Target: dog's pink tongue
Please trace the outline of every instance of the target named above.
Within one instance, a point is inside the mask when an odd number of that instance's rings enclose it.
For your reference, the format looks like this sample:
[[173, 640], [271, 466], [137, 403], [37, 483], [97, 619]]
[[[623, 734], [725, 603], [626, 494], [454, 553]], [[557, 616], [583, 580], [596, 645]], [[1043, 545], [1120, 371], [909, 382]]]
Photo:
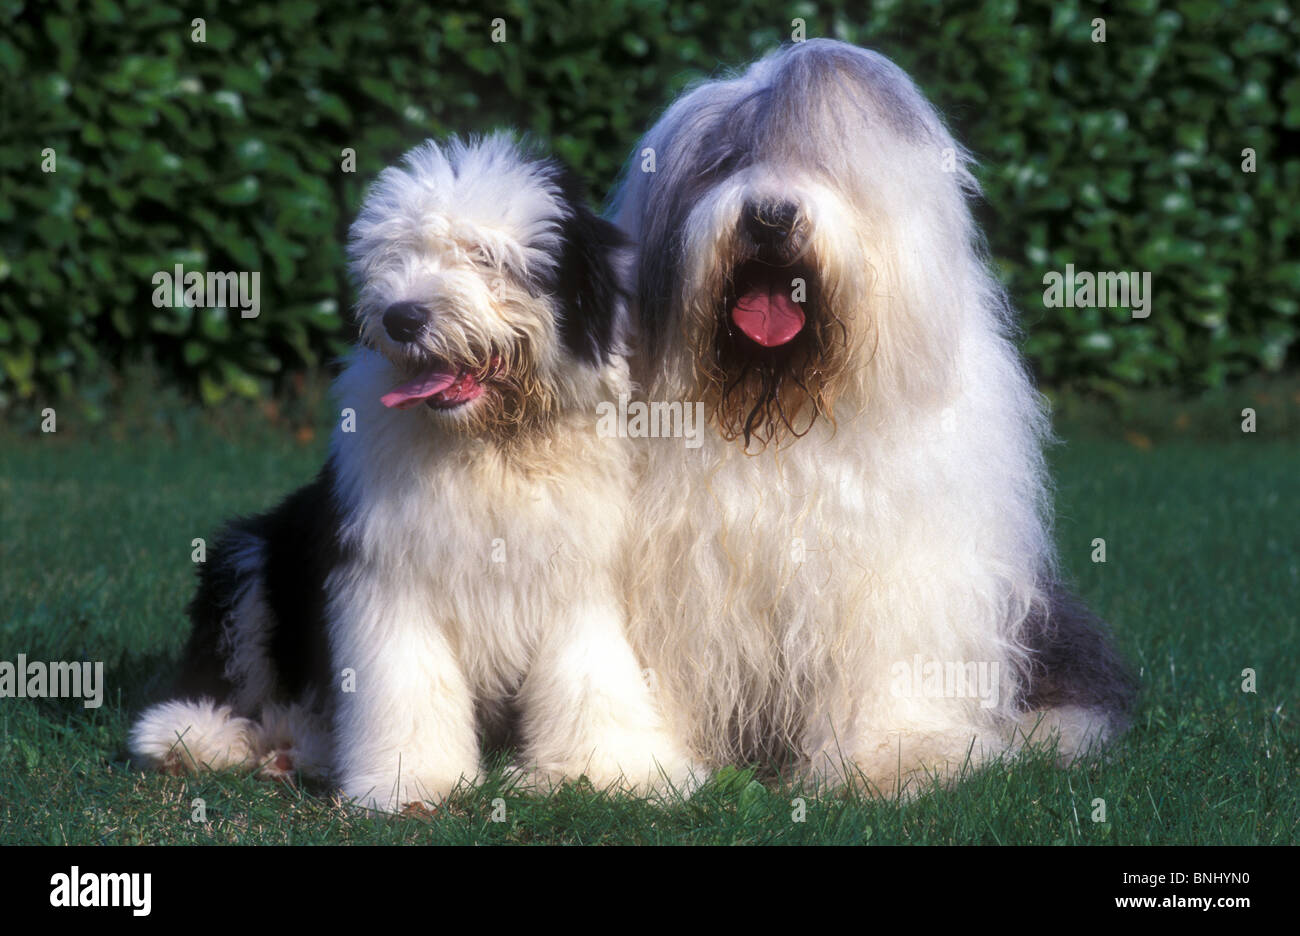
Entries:
[[380, 398], [385, 407], [404, 409], [415, 405], [445, 390], [457, 381], [458, 371], [449, 369], [433, 368], [416, 378], [395, 388]]
[[741, 296], [731, 310], [731, 316], [733, 323], [752, 340], [763, 347], [777, 347], [789, 342], [803, 329], [805, 318], [802, 309], [788, 296], [788, 289], [774, 279], [765, 286], [758, 287]]

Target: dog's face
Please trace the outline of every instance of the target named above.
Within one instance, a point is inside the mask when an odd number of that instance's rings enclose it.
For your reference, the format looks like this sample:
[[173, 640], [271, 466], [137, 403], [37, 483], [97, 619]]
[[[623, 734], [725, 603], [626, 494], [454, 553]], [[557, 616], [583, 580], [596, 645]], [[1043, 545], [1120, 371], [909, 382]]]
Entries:
[[[963, 156], [907, 75], [880, 56], [842, 43], [817, 40], [789, 47], [755, 64], [737, 78], [706, 83], [679, 99], [645, 138], [630, 164], [618, 202], [618, 221], [639, 240], [637, 296], [642, 347], [652, 373], [672, 369], [674, 357], [689, 359], [693, 388], [708, 402], [717, 429], [725, 438], [742, 440], [746, 449], [799, 437], [820, 418], [831, 418], [835, 401], [852, 391], [858, 405], [870, 395], [870, 366], [920, 365], [917, 348], [933, 341], [932, 326], [910, 321], [921, 309], [889, 307], [905, 281], [947, 248], [929, 234], [943, 225], [946, 212], [958, 229], [963, 214], [961, 190], [970, 183]], [[639, 170], [647, 148], [655, 153], [655, 172]], [[896, 341], [883, 362], [877, 357], [884, 335]], [[945, 177], [941, 157], [951, 146], [953, 171]]]
[[381, 400], [389, 408], [416, 408], [436, 423], [460, 431], [509, 435], [544, 424], [559, 411], [582, 404], [593, 374], [621, 351], [622, 299], [617, 287], [622, 237], [613, 226], [591, 214], [573, 177], [553, 162], [532, 154], [502, 134], [474, 142], [452, 141], [441, 147], [431, 141], [408, 153], [401, 167], [386, 169], [370, 189], [349, 235], [351, 270], [358, 287], [357, 315], [361, 343], [382, 353], [393, 366], [393, 387]]
[[804, 434], [819, 416], [829, 414], [856, 335], [849, 331], [856, 323], [841, 317], [833, 300], [837, 273], [822, 268], [815, 236], [819, 229], [812, 200], [789, 189], [775, 190], [746, 173], [719, 183], [712, 194], [727, 204], [687, 221], [685, 268], [686, 291], [681, 300], [682, 330], [718, 430], [726, 439], [742, 439], [746, 448]]

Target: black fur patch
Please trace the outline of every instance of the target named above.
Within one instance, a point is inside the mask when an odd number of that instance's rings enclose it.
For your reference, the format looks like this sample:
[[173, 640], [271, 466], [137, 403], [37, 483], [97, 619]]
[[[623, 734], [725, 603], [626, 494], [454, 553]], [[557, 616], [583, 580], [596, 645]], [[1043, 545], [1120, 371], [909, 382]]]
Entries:
[[1023, 640], [1033, 654], [1026, 676], [1023, 704], [1028, 711], [1071, 705], [1107, 712], [1118, 722], [1125, 722], [1136, 698], [1137, 683], [1127, 664], [1114, 648], [1108, 629], [1084, 604], [1061, 585], [1049, 587], [1049, 606], [1046, 614], [1037, 613], [1026, 622]]
[[560, 227], [562, 246], [556, 277], [551, 286], [560, 301], [562, 318], [560, 329], [563, 343], [577, 359], [595, 365], [606, 363], [613, 351], [616, 318], [627, 297], [620, 282], [614, 259], [629, 243], [616, 226], [597, 215], [587, 206], [585, 188], [574, 173], [552, 161], [553, 177], [570, 212]]
[[198, 589], [187, 610], [191, 623], [191, 629], [179, 671], [168, 697], [195, 700], [205, 697], [225, 702], [235, 688], [225, 675], [225, 653], [222, 643], [224, 621], [240, 588], [241, 576], [231, 560], [233, 544], [228, 535], [224, 533], [211, 546], [206, 562], [198, 566]]
[[199, 588], [189, 608], [193, 628], [184, 658], [177, 694], [188, 699], [206, 695], [221, 701], [228, 700], [234, 688], [224, 674], [226, 655], [222, 640], [225, 622], [247, 580], [246, 574], [235, 567], [233, 552], [254, 537], [264, 543], [263, 586], [270, 617], [265, 647], [276, 675], [276, 697], [282, 701], [299, 700], [313, 687], [324, 687], [331, 681], [326, 621], [325, 577], [344, 559], [338, 536], [340, 512], [333, 493], [334, 470], [328, 461], [318, 477], [266, 513], [232, 522], [212, 546], [207, 562], [199, 568]]

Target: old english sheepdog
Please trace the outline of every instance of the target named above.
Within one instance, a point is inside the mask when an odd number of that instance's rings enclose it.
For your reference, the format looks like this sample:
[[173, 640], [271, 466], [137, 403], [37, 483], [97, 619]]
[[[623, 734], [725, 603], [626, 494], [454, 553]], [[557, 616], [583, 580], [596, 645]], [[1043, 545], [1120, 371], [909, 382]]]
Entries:
[[706, 764], [762, 761], [827, 783], [861, 780], [885, 795], [918, 788], [1042, 737], [1069, 759], [1122, 727], [1133, 689], [1103, 627], [1058, 584], [1042, 448], [1050, 433], [1047, 415], [1014, 347], [1011, 309], [986, 262], [967, 202], [977, 189], [968, 157], [906, 73], [878, 54], [835, 41], [814, 40], [781, 48], [735, 77], [705, 82], [677, 99], [634, 151], [613, 204], [616, 221], [636, 239], [633, 377], [647, 401], [703, 400], [712, 424], [701, 449], [642, 440], [627, 574], [632, 642], [652, 670], [670, 722]]
[[438, 798], [480, 772], [480, 739], [507, 727], [531, 776], [550, 783], [585, 776], [596, 785], [648, 792], [690, 780], [686, 748], [668, 735], [629, 643], [618, 566], [631, 475], [627, 444], [596, 435], [594, 407], [628, 390], [626, 301], [617, 283], [628, 251], [616, 227], [590, 212], [572, 175], [501, 134], [473, 142], [426, 143], [377, 178], [351, 230], [349, 257], [357, 286], [360, 342], [334, 388], [342, 412], [320, 477], [265, 515], [233, 522], [200, 569], [198, 593], [190, 608], [193, 630], [173, 697], [142, 712], [129, 735], [136, 760], [169, 771], [230, 767], [328, 776], [349, 800], [387, 810]]

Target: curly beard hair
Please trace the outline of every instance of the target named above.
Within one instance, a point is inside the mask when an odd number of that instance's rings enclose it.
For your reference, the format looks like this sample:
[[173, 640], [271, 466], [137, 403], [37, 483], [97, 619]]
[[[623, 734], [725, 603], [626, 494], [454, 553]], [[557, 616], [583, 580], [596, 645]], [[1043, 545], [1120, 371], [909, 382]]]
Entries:
[[558, 403], [551, 384], [539, 375], [526, 338], [520, 338], [510, 349], [496, 353], [497, 364], [486, 368], [479, 378], [485, 388], [483, 404], [474, 411], [471, 418], [460, 424], [461, 430], [471, 435], [489, 437], [500, 443], [510, 443], [546, 430], [558, 414]]
[[[447, 421], [448, 428], [462, 435], [489, 439], [501, 445], [509, 445], [545, 433], [560, 412], [554, 386], [539, 373], [532, 345], [527, 336], [520, 335], [507, 347], [473, 347], [458, 344], [454, 353], [440, 353], [434, 356], [457, 360], [473, 360], [487, 362], [470, 372], [483, 387], [483, 395], [466, 415]], [[413, 374], [430, 362], [428, 348], [409, 356], [403, 364]], [[374, 342], [366, 341], [363, 334], [362, 344], [375, 350]], [[430, 418], [438, 418], [436, 411], [430, 411]]]
[[[720, 435], [728, 441], [742, 439], [746, 453], [755, 455], [770, 445], [780, 448], [807, 434], [820, 418], [834, 423], [833, 409], [839, 387], [854, 353], [849, 328], [836, 313], [837, 303], [830, 282], [805, 255], [786, 262], [767, 263], [745, 251], [704, 294], [711, 297], [687, 304], [683, 321], [686, 343], [692, 356], [696, 381], [711, 418]], [[726, 312], [737, 302], [747, 272], [754, 265], [788, 270], [790, 279], [802, 278], [807, 292], [801, 306], [807, 324], [789, 343], [772, 349], [759, 346], [740, 333]]]

